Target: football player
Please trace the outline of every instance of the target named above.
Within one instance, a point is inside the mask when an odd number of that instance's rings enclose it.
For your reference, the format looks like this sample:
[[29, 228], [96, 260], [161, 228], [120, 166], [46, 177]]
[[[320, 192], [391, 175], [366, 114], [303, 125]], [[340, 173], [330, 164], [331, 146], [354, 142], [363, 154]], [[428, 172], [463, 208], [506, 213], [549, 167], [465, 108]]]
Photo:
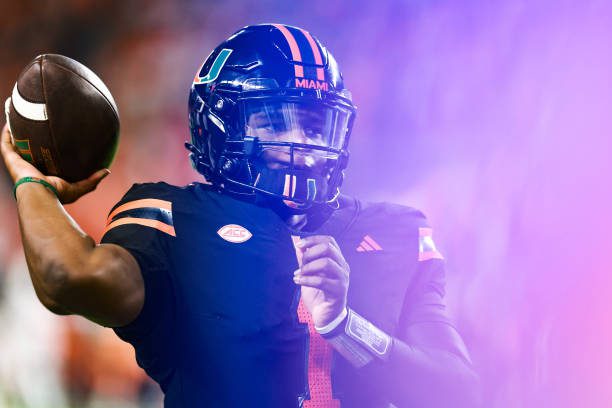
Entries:
[[38, 182], [19, 183], [16, 192], [24, 247], [34, 286], [41, 302], [54, 313], [79, 315], [114, 329], [117, 335], [134, 346], [138, 364], [161, 386], [167, 407], [342, 407], [473, 406], [477, 399], [477, 379], [462, 340], [448, 318], [444, 300], [444, 262], [434, 244], [430, 227], [420, 211], [399, 205], [366, 203], [338, 194], [348, 159], [348, 144], [356, 110], [333, 56], [320, 42], [304, 29], [278, 24], [247, 26], [216, 47], [197, 72], [189, 94], [190, 143], [186, 143], [192, 164], [207, 182], [178, 187], [163, 183], [135, 184], [110, 212], [101, 245], [97, 245], [67, 215], [61, 206], [94, 189], [108, 171], [102, 170], [74, 185], [41, 174], [15, 152], [6, 129], [3, 134], [2, 154], [15, 183], [27, 176]]

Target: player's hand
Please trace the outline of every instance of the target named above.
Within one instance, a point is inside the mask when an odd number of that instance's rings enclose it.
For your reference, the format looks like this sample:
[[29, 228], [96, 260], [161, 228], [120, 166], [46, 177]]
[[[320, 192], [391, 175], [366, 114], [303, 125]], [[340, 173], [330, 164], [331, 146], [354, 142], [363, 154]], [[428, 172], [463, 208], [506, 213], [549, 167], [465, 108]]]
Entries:
[[318, 235], [304, 238], [296, 243], [296, 247], [303, 252], [301, 267], [293, 273], [295, 283], [301, 285], [301, 294], [304, 304], [311, 314], [316, 327], [323, 327], [339, 316], [342, 311], [346, 306], [350, 269], [342, 254], [340, 249], [333, 237], [329, 236]]
[[55, 187], [59, 194], [59, 198], [62, 203], [72, 203], [85, 194], [94, 190], [103, 178], [110, 174], [109, 169], [103, 169], [96, 172], [87, 179], [74, 183], [70, 183], [58, 177], [44, 175], [35, 167], [20, 156], [13, 143], [11, 135], [6, 123], [1, 133], [0, 146], [0, 152], [7, 169], [14, 183], [24, 177], [35, 177], [43, 179]]

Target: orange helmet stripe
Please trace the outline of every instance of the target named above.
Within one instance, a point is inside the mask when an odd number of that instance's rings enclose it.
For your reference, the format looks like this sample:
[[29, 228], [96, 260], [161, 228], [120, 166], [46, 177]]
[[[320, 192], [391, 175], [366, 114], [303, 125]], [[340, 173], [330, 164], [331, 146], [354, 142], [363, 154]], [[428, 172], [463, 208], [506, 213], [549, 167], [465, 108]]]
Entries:
[[298, 29], [303, 33], [309, 44], [312, 50], [314, 56], [315, 62], [319, 67], [316, 68], [317, 78], [318, 80], [323, 81], [325, 80], [323, 65], [322, 57], [318, 46], [313, 38], [310, 33], [300, 28]]
[[[280, 24], [273, 24], [284, 36], [290, 48], [293, 61], [301, 63], [302, 61], [301, 53], [298, 45], [294, 37], [288, 29], [284, 26]], [[298, 64], [294, 64], [295, 76], [302, 78], [304, 77], [303, 66]]]

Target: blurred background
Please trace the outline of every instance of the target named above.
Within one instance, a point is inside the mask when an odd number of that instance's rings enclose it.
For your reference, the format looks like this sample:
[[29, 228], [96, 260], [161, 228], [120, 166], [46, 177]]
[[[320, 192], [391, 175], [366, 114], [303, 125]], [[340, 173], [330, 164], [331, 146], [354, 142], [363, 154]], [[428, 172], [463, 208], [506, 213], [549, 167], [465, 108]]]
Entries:
[[[97, 191], [67, 208], [85, 230], [99, 240], [107, 212], [133, 182], [162, 180], [181, 185], [201, 178], [190, 167], [182, 144], [188, 138], [187, 93], [194, 73], [214, 46], [245, 24], [279, 22], [300, 26], [312, 32], [336, 55], [359, 110], [351, 144], [351, 156], [344, 192], [369, 200], [391, 200], [423, 209], [436, 230], [436, 241], [448, 262], [447, 294], [450, 311], [467, 343], [483, 382], [485, 407], [612, 407], [612, 244], [608, 234], [612, 227], [611, 150], [612, 113], [612, 3], [602, 0], [447, 0], [365, 1], [312, 0], [304, 3], [279, 0], [238, 1], [88, 0], [0, 0], [0, 97], [7, 98], [21, 69], [37, 54], [51, 52], [77, 59], [97, 72], [116, 97], [122, 120], [121, 144], [112, 172]], [[33, 292], [22, 253], [11, 186], [5, 171], [0, 169], [0, 407], [160, 407], [159, 391], [135, 364], [131, 347], [117, 340], [110, 330], [99, 328], [81, 318], [56, 317], [41, 307]]]

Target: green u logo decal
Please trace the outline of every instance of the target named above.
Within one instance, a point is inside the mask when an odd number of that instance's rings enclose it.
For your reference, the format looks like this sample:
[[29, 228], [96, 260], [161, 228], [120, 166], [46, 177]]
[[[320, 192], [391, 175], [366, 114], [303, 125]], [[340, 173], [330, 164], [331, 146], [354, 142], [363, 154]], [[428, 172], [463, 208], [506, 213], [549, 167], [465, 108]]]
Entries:
[[220, 52], [215, 59], [207, 75], [203, 77], [199, 77], [199, 73], [203, 66], [198, 71], [194, 80], [194, 84], [204, 84], [209, 83], [215, 81], [218, 77], [220, 73], [222, 68], [226, 62], [233, 50], [224, 48]]

